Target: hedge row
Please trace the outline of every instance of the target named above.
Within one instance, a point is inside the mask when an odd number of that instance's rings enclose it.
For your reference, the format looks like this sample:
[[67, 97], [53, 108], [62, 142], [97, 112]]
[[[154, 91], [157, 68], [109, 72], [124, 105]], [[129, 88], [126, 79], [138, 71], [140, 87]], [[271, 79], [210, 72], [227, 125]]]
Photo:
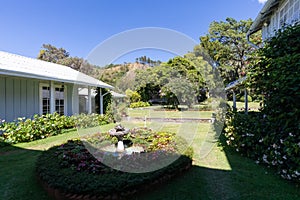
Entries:
[[70, 129], [72, 128], [79, 127], [83, 128], [106, 124], [112, 122], [111, 118], [107, 115], [101, 116], [97, 114], [93, 114], [89, 115], [82, 114], [75, 116], [70, 116], [72, 117], [56, 114], [58, 113], [41, 115], [36, 115], [31, 119], [19, 118], [13, 122], [9, 122], [1, 121], [0, 126], [0, 144], [3, 145], [8, 144], [12, 144], [24, 142], [28, 142], [60, 134], [66, 129]]
[[227, 143], [238, 151], [246, 155], [255, 159], [257, 163], [264, 163], [275, 168], [283, 178], [300, 182], [300, 105], [299, 101], [300, 97], [300, 78], [299, 74], [300, 68], [300, 24], [297, 25], [285, 27], [277, 32], [274, 37], [271, 38], [266, 42], [264, 47], [258, 50], [257, 56], [260, 57], [259, 61], [251, 67], [248, 74], [248, 86], [252, 89], [252, 93], [257, 96], [263, 96], [262, 108], [260, 113], [249, 113], [249, 115], [245, 115], [241, 113], [230, 113], [226, 123], [225, 134], [227, 138]]
[[297, 182], [300, 182], [300, 135], [296, 132], [277, 132], [271, 129], [272, 124], [269, 120], [268, 117], [258, 112], [251, 112], [248, 114], [237, 112], [228, 112], [224, 130], [227, 144], [238, 152], [245, 156], [252, 158], [259, 164], [260, 163], [267, 165], [277, 170], [277, 171], [283, 178]]
[[151, 105], [147, 102], [139, 101], [138, 102], [134, 102], [130, 104], [130, 108], [135, 108], [144, 107], [148, 107]]

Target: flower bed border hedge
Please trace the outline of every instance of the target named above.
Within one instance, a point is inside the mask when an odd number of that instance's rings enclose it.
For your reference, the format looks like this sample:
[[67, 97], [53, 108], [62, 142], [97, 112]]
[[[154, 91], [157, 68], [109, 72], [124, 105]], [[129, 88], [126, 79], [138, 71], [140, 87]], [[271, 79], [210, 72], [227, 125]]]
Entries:
[[38, 174], [37, 175], [37, 179], [38, 181], [50, 197], [51, 197], [57, 200], [62, 200], [60, 199], [69, 200], [82, 200], [80, 199], [88, 200], [106, 199], [105, 200], [127, 199], [132, 196], [136, 194], [152, 190], [153, 189], [160, 186], [176, 177], [180, 176], [181, 175], [192, 167], [192, 160], [189, 160], [191, 161], [186, 163], [171, 174], [166, 174], [162, 176], [161, 176], [156, 180], [152, 182], [143, 185], [139, 185], [139, 187], [120, 194], [111, 194], [102, 196], [92, 195], [88, 195], [78, 194], [70, 192], [65, 192], [60, 189], [52, 188], [54, 187], [49, 186], [45, 180], [44, 182]]
[[[50, 148], [48, 151], [43, 152], [38, 159], [36, 165], [36, 171], [38, 179], [41, 184], [50, 196], [56, 199], [127, 199], [134, 194], [149, 190], [159, 185], [188, 170], [192, 165], [193, 150], [190, 146], [183, 154], [177, 155], [180, 157], [169, 165], [156, 171], [145, 173], [131, 173], [121, 172], [113, 169], [107, 170], [107, 172], [92, 173], [89, 171], [79, 171], [75, 169], [77, 167], [68, 166], [62, 167], [61, 163], [59, 160], [62, 145]], [[78, 150], [77, 146], [72, 145], [80, 144], [70, 140], [71, 148], [67, 148], [67, 152], [75, 150]], [[63, 144], [63, 145], [65, 149], [65, 144]], [[91, 159], [88, 156], [87, 159]], [[82, 147], [80, 151], [82, 152]]]

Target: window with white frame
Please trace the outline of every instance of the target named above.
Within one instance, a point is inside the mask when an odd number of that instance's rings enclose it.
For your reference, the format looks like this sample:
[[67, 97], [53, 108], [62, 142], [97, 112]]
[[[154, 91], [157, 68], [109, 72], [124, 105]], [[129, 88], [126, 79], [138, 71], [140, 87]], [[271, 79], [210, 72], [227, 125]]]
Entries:
[[279, 15], [279, 27], [277, 28], [280, 28], [288, 24], [294, 25], [296, 23], [300, 21], [300, 0], [289, 0], [280, 8]]
[[[62, 85], [54, 85], [54, 111], [61, 115], [67, 114], [66, 113], [66, 86]], [[43, 114], [51, 113], [51, 89], [50, 84], [41, 84], [40, 87], [40, 113]]]
[[263, 40], [264, 40], [271, 37], [275, 34], [278, 29], [282, 29], [285, 25], [293, 25], [300, 22], [300, 0], [289, 0], [279, 7], [279, 8], [272, 16], [268, 25], [262, 27], [262, 34]]
[[60, 87], [55, 87], [55, 111], [59, 114], [63, 115], [65, 114], [64, 109], [65, 111], [65, 100], [64, 89], [63, 85]]
[[281, 8], [279, 14], [280, 12], [279, 19], [279, 27], [283, 27], [286, 23], [288, 14], [288, 3], [287, 3]]
[[40, 89], [41, 95], [41, 114], [45, 114], [50, 113], [50, 87], [45, 85], [41, 85]]

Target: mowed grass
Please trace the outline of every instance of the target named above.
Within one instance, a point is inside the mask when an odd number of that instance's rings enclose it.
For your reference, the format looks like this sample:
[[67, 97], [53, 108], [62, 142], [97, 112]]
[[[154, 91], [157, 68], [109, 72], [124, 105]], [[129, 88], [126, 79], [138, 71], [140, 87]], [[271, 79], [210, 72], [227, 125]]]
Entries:
[[201, 150], [203, 150], [201, 144], [209, 138], [208, 132], [212, 134], [210, 124], [203, 124], [198, 127], [198, 131], [192, 143], [195, 153], [193, 166], [190, 171], [177, 177], [173, 180], [155, 189], [138, 196], [134, 199], [149, 200], [178, 199], [212, 199], [221, 200], [258, 199], [300, 199], [300, 191], [297, 185], [286, 181], [277, 176], [274, 171], [263, 166], [258, 165], [252, 160], [241, 156], [236, 153], [219, 146], [216, 142], [211, 142], [211, 149], [208, 155], [204, 157], [201, 156]]
[[[263, 166], [255, 164], [253, 160], [239, 156], [237, 153], [221, 147], [217, 145], [215, 134], [212, 130], [211, 124], [205, 124], [187, 123], [183, 124], [175, 123], [156, 124], [154, 123], [145, 125], [164, 131], [170, 131], [183, 134], [186, 133], [186, 138], [192, 137], [191, 144], [194, 149], [195, 154], [192, 168], [187, 172], [160, 186], [155, 188], [150, 191], [138, 194], [131, 198], [136, 200], [169, 199], [253, 199], [300, 199], [300, 191], [297, 185], [286, 181], [282, 179], [271, 170]], [[93, 129], [67, 132], [67, 133], [42, 140], [0, 148], [0, 199], [15, 200], [22, 199], [27, 200], [36, 200], [49, 199], [47, 195], [37, 181], [35, 174], [35, 161], [42, 151], [47, 150], [49, 147], [63, 143], [69, 139], [77, 138], [81, 135], [85, 135], [96, 131], [107, 131], [115, 125], [112, 124]], [[132, 124], [128, 126], [145, 126], [141, 123]], [[202, 154], [204, 150], [208, 154]]]
[[152, 118], [209, 118], [209, 120], [212, 116], [213, 111], [180, 111], [160, 110], [158, 111], [150, 108], [145, 109], [145, 108], [128, 109], [128, 113], [129, 117], [134, 117], [145, 118], [143, 117]]
[[[258, 109], [260, 109], [260, 103], [256, 102], [248, 102], [248, 107], [250, 111], [260, 110]], [[238, 102], [240, 101], [236, 102], [236, 106], [238, 110], [244, 110], [245, 108], [245, 102]], [[231, 106], [233, 106], [233, 102], [232, 101], [228, 101], [228, 104]]]
[[[211, 118], [214, 111], [195, 111], [185, 110], [181, 111], [173, 110], [169, 110], [165, 109], [165, 110], [160, 106], [150, 106], [152, 107], [140, 108], [130, 109], [130, 108], [127, 110], [128, 116], [134, 118], [186, 118], [205, 119], [209, 119]], [[248, 107], [250, 111], [255, 111], [259, 110], [260, 106], [258, 102], [248, 102]], [[245, 102], [236, 102], [237, 109], [240, 110], [244, 110], [245, 106]], [[233, 101], [227, 101], [228, 105], [231, 106], [233, 105]], [[204, 103], [200, 104], [199, 106], [207, 105], [209, 105]]]
[[[55, 145], [61, 144], [71, 139], [79, 138], [80, 133], [83, 135], [90, 131], [76, 130], [72, 130], [60, 135], [55, 136], [44, 139], [31, 142], [27, 143], [22, 143], [10, 146], [0, 148], [0, 200], [40, 200], [44, 199], [46, 200], [50, 199], [38, 182], [35, 173], [35, 163], [37, 158], [42, 152]], [[101, 130], [106, 131], [113, 127], [115, 124], [108, 124], [110, 125], [101, 126]]]

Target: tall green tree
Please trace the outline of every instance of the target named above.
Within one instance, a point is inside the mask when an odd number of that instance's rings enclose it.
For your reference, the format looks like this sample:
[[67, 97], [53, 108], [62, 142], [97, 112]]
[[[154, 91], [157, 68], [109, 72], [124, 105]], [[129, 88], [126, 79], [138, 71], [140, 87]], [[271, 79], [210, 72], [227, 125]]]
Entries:
[[58, 48], [50, 44], [44, 44], [43, 43], [42, 48], [39, 53], [37, 58], [41, 60], [42, 60], [54, 63], [58, 63], [60, 61], [69, 57], [69, 52], [68, 52], [63, 48]]
[[50, 44], [43, 44], [37, 58], [41, 60], [59, 64], [67, 66], [71, 68], [89, 75], [93, 75], [94, 70], [95, 66], [92, 65], [82, 58], [76, 57], [71, 57], [68, 51], [63, 48], [58, 48]]
[[160, 60], [153, 60], [149, 57], [145, 56], [140, 56], [142, 57], [136, 58], [136, 62], [141, 62], [139, 63], [147, 64], [153, 67], [153, 66], [157, 66], [162, 63]]
[[[226, 21], [222, 21], [218, 22], [215, 21], [210, 24], [209, 30], [207, 35], [200, 37], [201, 45], [207, 51], [210, 56], [215, 62], [215, 64], [218, 68], [225, 84], [236, 80], [246, 75], [253, 59], [251, 55], [255, 50], [246, 40], [246, 34], [252, 24], [252, 19], [238, 21], [232, 18], [227, 18]], [[251, 36], [251, 41], [256, 44], [261, 42], [260, 32]]]
[[199, 95], [200, 89], [204, 87], [204, 80], [201, 73], [201, 68], [197, 67], [194, 63], [183, 57], [175, 57], [167, 62], [155, 67], [137, 71], [135, 79], [136, 86], [136, 90], [140, 92], [143, 100], [146, 101], [150, 99], [144, 99], [144, 97], [149, 98], [153, 97], [153, 95], [159, 95], [168, 99], [168, 103], [176, 107], [181, 103], [191, 106], [195, 102], [195, 98]]
[[[198, 45], [196, 46], [195, 46], [193, 51], [186, 54], [185, 53], [184, 57], [194, 64], [196, 71], [201, 74], [201, 81], [199, 85], [200, 91], [199, 98], [200, 101], [205, 99], [211, 96], [215, 97], [220, 96], [220, 92], [224, 88], [224, 84], [222, 78], [220, 77], [218, 69], [214, 67], [214, 63], [210, 58], [210, 57], [204, 49], [204, 48], [199, 45]], [[220, 90], [218, 93], [217, 90]]]

